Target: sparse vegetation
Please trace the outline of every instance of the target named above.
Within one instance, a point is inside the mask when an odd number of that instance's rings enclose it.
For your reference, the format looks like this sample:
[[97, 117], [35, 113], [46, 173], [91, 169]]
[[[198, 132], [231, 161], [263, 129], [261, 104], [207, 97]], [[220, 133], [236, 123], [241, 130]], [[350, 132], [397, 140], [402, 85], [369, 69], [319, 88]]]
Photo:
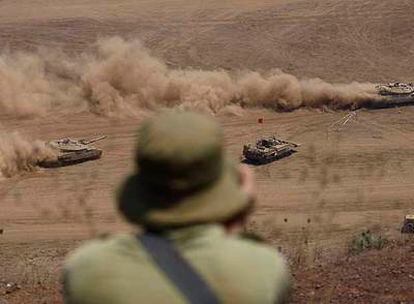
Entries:
[[375, 249], [382, 249], [387, 244], [388, 240], [382, 236], [374, 233], [369, 230], [367, 230], [362, 232], [357, 236], [353, 238], [350, 245], [349, 252], [352, 254], [358, 254], [366, 250]]

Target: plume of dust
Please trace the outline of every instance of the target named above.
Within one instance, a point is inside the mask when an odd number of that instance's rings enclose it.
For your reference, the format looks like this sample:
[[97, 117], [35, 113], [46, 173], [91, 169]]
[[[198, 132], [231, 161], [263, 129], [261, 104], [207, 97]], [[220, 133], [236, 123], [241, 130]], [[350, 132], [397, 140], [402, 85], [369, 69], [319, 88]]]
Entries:
[[80, 84], [77, 78], [81, 71], [78, 69], [83, 62], [75, 58], [70, 58], [59, 50], [55, 50], [39, 49], [37, 53], [25, 53], [21, 52], [13, 53], [5, 51], [0, 55], [0, 113], [11, 114], [22, 116], [43, 115], [52, 110], [57, 110], [58, 107], [69, 107], [73, 110], [80, 106], [80, 103], [85, 104], [82, 100]]
[[55, 157], [55, 155], [52, 150], [48, 148], [44, 143], [38, 140], [30, 141], [24, 138], [16, 132], [11, 133], [0, 133], [0, 177], [10, 177], [20, 172], [33, 170], [38, 162]]
[[288, 111], [304, 107], [329, 107], [333, 109], [344, 108], [361, 105], [368, 101], [378, 99], [373, 83], [332, 84], [319, 79], [300, 79], [276, 69], [263, 73], [253, 71], [233, 72], [218, 70], [173, 69], [154, 56], [137, 40], [127, 41], [118, 37], [98, 40], [91, 51], [75, 56], [70, 56], [59, 50], [49, 49], [42, 49], [35, 53], [16, 53], [4, 52], [0, 57], [0, 112], [21, 115], [39, 115], [63, 109], [67, 111], [81, 111], [87, 109], [92, 112], [104, 115], [135, 115], [147, 110], [154, 110], [167, 107], [205, 111], [215, 113], [235, 107], [265, 107], [280, 111]]

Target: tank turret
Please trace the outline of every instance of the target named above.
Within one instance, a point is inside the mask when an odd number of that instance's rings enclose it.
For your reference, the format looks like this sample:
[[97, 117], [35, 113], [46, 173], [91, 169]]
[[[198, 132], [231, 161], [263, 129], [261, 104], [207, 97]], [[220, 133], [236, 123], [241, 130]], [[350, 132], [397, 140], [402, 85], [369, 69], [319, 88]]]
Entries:
[[256, 164], [263, 164], [268, 163], [287, 156], [295, 152], [296, 152], [296, 148], [300, 145], [294, 143], [285, 141], [272, 136], [273, 137], [262, 138], [258, 140], [255, 144], [248, 144], [244, 145], [243, 150], [243, 155], [245, 159], [245, 162]]
[[408, 83], [396, 82], [394, 83], [380, 84], [376, 86], [377, 91], [379, 95], [384, 96], [408, 96], [412, 95], [414, 98], [414, 86], [412, 83]]

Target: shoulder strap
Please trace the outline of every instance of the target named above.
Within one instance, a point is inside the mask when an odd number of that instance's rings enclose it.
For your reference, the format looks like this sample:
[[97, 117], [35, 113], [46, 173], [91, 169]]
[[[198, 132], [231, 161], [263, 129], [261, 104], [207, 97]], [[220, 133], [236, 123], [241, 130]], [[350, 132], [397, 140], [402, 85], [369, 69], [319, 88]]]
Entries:
[[216, 295], [202, 278], [196, 271], [180, 254], [174, 247], [171, 242], [161, 237], [147, 233], [137, 237], [158, 266], [170, 280], [182, 293], [187, 299], [190, 304], [216, 304], [220, 303]]

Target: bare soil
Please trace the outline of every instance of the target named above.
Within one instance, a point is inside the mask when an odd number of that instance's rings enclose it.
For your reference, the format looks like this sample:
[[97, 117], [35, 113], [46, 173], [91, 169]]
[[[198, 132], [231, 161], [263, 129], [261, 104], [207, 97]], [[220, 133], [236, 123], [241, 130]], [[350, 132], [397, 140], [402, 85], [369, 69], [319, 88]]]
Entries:
[[[293, 265], [301, 265], [295, 270], [296, 288], [294, 303], [414, 303], [413, 284], [413, 239], [400, 241], [399, 229], [404, 215], [414, 211], [414, 107], [390, 109], [358, 111], [355, 119], [338, 131], [331, 126], [348, 113], [323, 110], [301, 110], [285, 113], [277, 113], [261, 109], [242, 111], [241, 115], [221, 114], [218, 118], [224, 127], [228, 152], [238, 159], [244, 143], [254, 141], [258, 136], [274, 134], [301, 144], [299, 152], [277, 162], [254, 168], [258, 189], [258, 206], [249, 226], [290, 257]], [[220, 68], [232, 70], [244, 69], [265, 70], [279, 68], [300, 78], [319, 77], [330, 82], [346, 82], [413, 81], [414, 29], [414, 1], [339, 0], [215, 1], [160, 0], [150, 1], [94, 1], [2, 0], [0, 4], [0, 46], [15, 51], [31, 51], [40, 46], [59, 47], [73, 54], [85, 50], [99, 37], [117, 35], [127, 38], [138, 38], [156, 55], [174, 67], [193, 67], [210, 70]], [[115, 212], [114, 190], [132, 169], [136, 130], [142, 118], [111, 119], [86, 112], [80, 114], [55, 113], [39, 118], [21, 119], [0, 114], [0, 130], [18, 131], [30, 138], [47, 139], [63, 137], [86, 137], [103, 134], [109, 137], [96, 145], [104, 150], [103, 159], [74, 166], [50, 170], [41, 169], [0, 180], [0, 303], [61, 303], [59, 292], [59, 268], [64, 256], [82, 240], [104, 233], [131, 230]], [[351, 237], [365, 229], [370, 229], [399, 242], [384, 249], [350, 257], [344, 253]], [[4, 295], [7, 282], [17, 283], [21, 288]], [[257, 124], [258, 118], [263, 118], [264, 124]]]

